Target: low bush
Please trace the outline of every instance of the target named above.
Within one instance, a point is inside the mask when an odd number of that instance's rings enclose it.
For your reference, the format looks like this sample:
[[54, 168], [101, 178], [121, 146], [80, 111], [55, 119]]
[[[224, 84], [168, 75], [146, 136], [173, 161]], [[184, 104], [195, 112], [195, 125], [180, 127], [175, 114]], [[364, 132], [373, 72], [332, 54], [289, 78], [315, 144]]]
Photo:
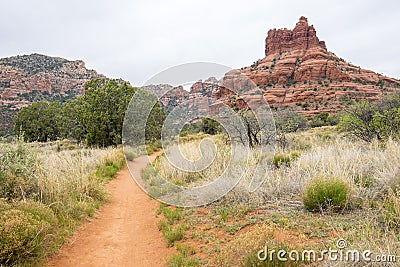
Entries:
[[160, 207], [157, 211], [158, 215], [162, 214], [166, 218], [158, 221], [158, 228], [166, 239], [167, 241], [167, 246], [170, 247], [174, 245], [174, 242], [184, 239], [186, 229], [185, 225], [179, 224], [174, 226], [174, 223], [180, 221], [182, 217], [183, 208], [174, 208], [162, 203], [161, 202]]
[[272, 163], [277, 167], [284, 166], [285, 166], [289, 167], [292, 161], [300, 157], [301, 155], [301, 153], [297, 151], [294, 151], [289, 154], [277, 153], [274, 155]]
[[285, 166], [290, 166], [291, 159], [292, 158], [288, 155], [278, 153], [276, 154], [275, 154], [273, 159], [273, 163], [276, 167]]
[[191, 267], [200, 266], [199, 260], [195, 258], [191, 258], [181, 253], [175, 253], [168, 259], [167, 264], [170, 267]]
[[35, 155], [32, 150], [20, 143], [15, 146], [6, 146], [1, 148], [0, 155], [0, 197], [9, 200], [20, 200], [32, 197], [38, 193], [37, 181], [34, 175], [35, 169], [35, 165], [37, 160]]
[[52, 245], [58, 229], [58, 224], [57, 219], [52, 210], [44, 205], [33, 201], [24, 201], [13, 204], [9, 204], [1, 200], [0, 211], [0, 264], [8, 266], [28, 262], [34, 262], [52, 249]]
[[293, 160], [294, 160], [300, 157], [301, 155], [302, 154], [298, 151], [294, 151], [290, 153], [290, 159]]
[[167, 230], [163, 232], [164, 236], [167, 240], [168, 244], [167, 243], [168, 247], [169, 247], [173, 246], [176, 241], [180, 241], [181, 240], [184, 238], [185, 234], [186, 227], [182, 225], [180, 225], [176, 227], [175, 228], [171, 227], [167, 229]]
[[178, 245], [177, 243], [177, 249], [181, 254], [185, 256], [194, 255], [196, 252], [194, 248], [187, 244], [183, 244], [179, 243]]
[[318, 211], [341, 211], [349, 206], [350, 188], [348, 184], [344, 181], [340, 179], [336, 178], [328, 178], [326, 179], [318, 177], [310, 183], [309, 183], [305, 190], [303, 194], [303, 203], [306, 209], [313, 212]]
[[146, 145], [146, 151], [148, 155], [150, 155], [159, 150], [163, 147], [162, 146], [161, 140], [157, 140], [152, 142], [147, 142]]
[[179, 241], [183, 239], [185, 235], [186, 227], [183, 225], [178, 225], [174, 227], [167, 222], [168, 221], [162, 220], [158, 222], [158, 228], [162, 233], [165, 238], [166, 238], [168, 247], [172, 247], [176, 241]]
[[118, 172], [124, 165], [124, 161], [121, 160], [117, 161], [110, 159], [106, 159], [105, 162], [96, 166], [96, 176], [100, 178], [103, 178], [107, 180], [113, 179]]
[[159, 214], [161, 214], [162, 213], [167, 220], [169, 224], [173, 224], [181, 219], [183, 210], [182, 208], [174, 208], [162, 205], [157, 212]]
[[397, 193], [397, 194], [392, 191], [391, 191], [388, 196], [385, 200], [383, 204], [385, 216], [384, 219], [389, 228], [394, 229], [398, 231], [400, 231], [400, 193]]
[[132, 151], [124, 151], [124, 154], [126, 158], [126, 160], [131, 161], [137, 157], [137, 155]]

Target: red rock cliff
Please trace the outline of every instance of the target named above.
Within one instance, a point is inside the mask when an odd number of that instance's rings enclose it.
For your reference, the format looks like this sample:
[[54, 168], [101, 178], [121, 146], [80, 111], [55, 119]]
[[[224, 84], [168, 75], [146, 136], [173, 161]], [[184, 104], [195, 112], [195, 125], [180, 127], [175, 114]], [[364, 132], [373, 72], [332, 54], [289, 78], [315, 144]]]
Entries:
[[319, 41], [315, 30], [313, 25], [309, 26], [307, 18], [302, 16], [297, 24], [293, 30], [283, 29], [273, 29], [268, 31], [268, 35], [265, 41], [265, 56], [267, 56], [279, 53], [297, 50], [305, 51], [311, 48], [320, 47], [327, 52], [326, 46], [324, 41]]

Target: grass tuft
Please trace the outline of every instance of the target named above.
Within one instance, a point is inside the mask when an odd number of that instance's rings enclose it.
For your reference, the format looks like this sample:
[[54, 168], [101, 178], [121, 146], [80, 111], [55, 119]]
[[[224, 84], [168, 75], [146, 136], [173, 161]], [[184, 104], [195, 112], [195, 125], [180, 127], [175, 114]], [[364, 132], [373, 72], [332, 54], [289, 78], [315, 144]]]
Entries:
[[337, 178], [328, 178], [324, 179], [319, 177], [315, 179], [307, 186], [303, 195], [303, 203], [306, 209], [313, 212], [318, 211], [322, 212], [325, 211], [342, 211], [349, 206], [350, 188], [348, 184], [342, 180]]

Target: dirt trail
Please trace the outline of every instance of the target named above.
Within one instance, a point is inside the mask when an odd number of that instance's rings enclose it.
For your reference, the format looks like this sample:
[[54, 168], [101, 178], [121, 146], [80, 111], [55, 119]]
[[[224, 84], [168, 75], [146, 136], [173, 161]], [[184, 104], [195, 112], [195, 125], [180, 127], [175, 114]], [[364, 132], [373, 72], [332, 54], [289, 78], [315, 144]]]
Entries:
[[[84, 224], [82, 228], [72, 237], [70, 242], [64, 245], [59, 253], [53, 256], [48, 262], [47, 266], [89, 266], [93, 267], [104, 266], [138, 267], [149, 266], [155, 267], [164, 266], [167, 258], [172, 253], [171, 249], [166, 248], [166, 242], [157, 228], [157, 219], [155, 216], [155, 211], [159, 206], [158, 202], [152, 199], [140, 189], [131, 177], [128, 169], [126, 166], [107, 186], [112, 198], [109, 203], [102, 207], [92, 220]], [[132, 164], [135, 170], [134, 175], [139, 175], [141, 169], [145, 167], [148, 161], [145, 155], [134, 160]], [[153, 160], [159, 153], [156, 153], [149, 157]]]

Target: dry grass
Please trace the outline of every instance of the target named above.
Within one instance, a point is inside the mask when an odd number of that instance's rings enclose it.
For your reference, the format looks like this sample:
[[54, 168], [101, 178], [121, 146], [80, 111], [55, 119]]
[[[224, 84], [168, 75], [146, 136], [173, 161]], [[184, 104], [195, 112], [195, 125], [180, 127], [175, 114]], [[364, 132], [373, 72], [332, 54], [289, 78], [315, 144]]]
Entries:
[[39, 154], [39, 161], [37, 174], [37, 178], [40, 190], [40, 196], [42, 201], [46, 203], [53, 203], [72, 194], [76, 194], [90, 196], [99, 184], [94, 175], [94, 171], [100, 166], [105, 165], [107, 161], [113, 161], [120, 165], [123, 165], [123, 159], [120, 151], [110, 148], [105, 149], [85, 149], [70, 151], [55, 152], [51, 150], [46, 150]]
[[106, 182], [113, 177], [124, 164], [124, 157], [120, 149], [78, 149], [69, 145], [60, 150], [60, 143], [44, 144], [18, 144], [0, 144], [0, 179], [7, 182], [0, 184], [0, 216], [1, 220], [0, 225], [0, 265], [12, 266], [17, 265], [32, 266], [42, 265], [45, 256], [57, 250], [67, 237], [74, 232], [78, 225], [89, 216], [91, 216], [100, 205], [106, 201], [107, 195], [105, 188]]
[[[185, 212], [184, 219], [190, 227], [192, 238], [185, 242], [194, 242], [206, 266], [236, 266], [242, 263], [230, 262], [226, 258], [234, 257], [243, 251], [247, 252], [259, 245], [257, 240], [266, 242], [267, 236], [262, 241], [255, 237], [247, 239], [240, 229], [232, 231], [237, 225], [246, 225], [252, 229], [260, 229], [265, 225], [281, 231], [295, 231], [294, 240], [304, 237], [316, 239], [310, 245], [303, 244], [305, 248], [313, 247], [323, 249], [328, 246], [335, 247], [335, 242], [340, 238], [346, 239], [352, 248], [371, 249], [375, 254], [397, 255], [400, 261], [400, 233], [399, 229], [400, 219], [400, 143], [390, 140], [384, 143], [375, 142], [367, 143], [346, 138], [340, 134], [332, 127], [324, 127], [308, 131], [288, 135], [286, 139], [288, 143], [284, 148], [278, 148], [277, 153], [284, 155], [296, 155], [280, 167], [273, 167], [268, 170], [269, 176], [258, 190], [250, 194], [248, 188], [252, 174], [248, 172], [234, 189], [218, 201], [205, 208], [215, 212], [207, 212], [200, 216], [195, 215], [199, 209], [193, 209]], [[307, 185], [317, 178], [336, 177], [348, 185], [351, 196], [350, 210], [339, 213], [325, 213], [316, 215], [305, 210], [302, 201], [302, 195]], [[178, 184], [201, 184], [210, 177], [216, 177], [226, 166], [226, 157], [216, 157], [210, 169], [198, 176], [173, 169], [162, 156], [156, 166], [162, 174]], [[256, 150], [251, 150], [248, 163], [240, 162], [234, 166], [235, 170], [240, 171], [247, 166], [254, 166], [262, 156], [273, 162], [273, 155], [262, 155]], [[192, 138], [184, 146], [189, 154], [197, 147], [199, 141]], [[216, 143], [221, 155], [229, 152], [224, 143]], [[224, 234], [215, 234], [214, 228], [230, 229]], [[250, 215], [255, 221], [247, 224]], [[204, 244], [214, 243], [214, 249]], [[191, 157], [199, 157], [194, 153]], [[235, 212], [241, 209], [245, 212]]]
[[[165, 156], [158, 158], [154, 163], [156, 168], [163, 177], [175, 184], [183, 186], [193, 186], [205, 183], [221, 175], [228, 165], [230, 160], [230, 147], [226, 146], [218, 136], [211, 139], [215, 144], [217, 153], [214, 160], [210, 166], [202, 171], [198, 172], [187, 172], [179, 169], [172, 165]], [[184, 157], [190, 161], [196, 161], [201, 157], [201, 152], [199, 148], [201, 139], [196, 139], [191, 135], [190, 141], [181, 143], [177, 146], [166, 148], [170, 150], [178, 148]], [[188, 164], [181, 169], [189, 169], [197, 167], [195, 162], [192, 164]], [[211, 138], [210, 136], [201, 135], [201, 137]]]

